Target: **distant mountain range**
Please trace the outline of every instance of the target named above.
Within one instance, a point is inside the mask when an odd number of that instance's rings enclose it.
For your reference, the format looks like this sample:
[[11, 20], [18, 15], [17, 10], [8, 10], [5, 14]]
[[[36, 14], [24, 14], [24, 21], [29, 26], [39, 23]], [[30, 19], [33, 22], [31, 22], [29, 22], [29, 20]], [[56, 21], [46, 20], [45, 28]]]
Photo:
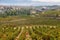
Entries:
[[14, 3], [8, 2], [10, 3], [6, 2], [8, 3], [2, 2], [0, 2], [0, 5], [11, 5], [22, 6], [49, 6], [56, 5], [60, 5], [60, 2], [23, 2], [25, 3], [21, 2], [15, 2], [17, 3], [13, 2]]

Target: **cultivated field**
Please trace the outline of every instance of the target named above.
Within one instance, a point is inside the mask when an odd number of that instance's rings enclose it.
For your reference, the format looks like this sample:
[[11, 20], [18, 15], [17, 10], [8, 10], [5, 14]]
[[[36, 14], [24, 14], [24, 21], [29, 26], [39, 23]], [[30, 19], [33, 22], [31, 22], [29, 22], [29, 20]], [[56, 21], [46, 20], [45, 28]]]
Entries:
[[[38, 15], [34, 15], [34, 17], [30, 15], [28, 16], [18, 16], [20, 15], [14, 16], [0, 17], [0, 40], [60, 40], [60, 19], [56, 19], [59, 18], [60, 18], [59, 13], [58, 11], [58, 15], [56, 15], [57, 13], [51, 11], [49, 12], [49, 11], [45, 14], [40, 14], [37, 16]], [[56, 14], [53, 15], [52, 17], [51, 14], [52, 16], [51, 12]], [[49, 13], [49, 15], [47, 14]]]

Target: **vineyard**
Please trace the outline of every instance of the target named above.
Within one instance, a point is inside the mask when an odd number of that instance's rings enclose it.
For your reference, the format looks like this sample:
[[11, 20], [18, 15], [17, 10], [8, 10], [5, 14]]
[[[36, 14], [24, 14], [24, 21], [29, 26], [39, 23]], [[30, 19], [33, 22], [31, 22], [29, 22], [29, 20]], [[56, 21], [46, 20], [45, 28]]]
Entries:
[[[25, 26], [27, 25], [23, 26], [19, 26], [13, 27], [10, 25], [4, 25], [6, 26], [1, 25], [0, 30], [0, 40], [59, 40], [60, 38], [60, 27], [58, 26], [45, 25], [35, 25]], [[9, 26], [10, 26], [10, 27], [9, 28]]]
[[[20, 15], [11, 16], [9, 13], [10, 16], [3, 15], [3, 17], [0, 17], [0, 40], [60, 40], [60, 10], [59, 12], [57, 11], [48, 11], [43, 14], [40, 14], [37, 16], [38, 15], [34, 15], [34, 17], [31, 15], [27, 15], [19, 16]], [[25, 11], [24, 10], [24, 12], [25, 12]], [[49, 14], [48, 15], [48, 13], [49, 13]], [[53, 14], [52, 15], [52, 13], [53, 13]], [[6, 17], [5, 18], [5, 16], [6, 16]]]

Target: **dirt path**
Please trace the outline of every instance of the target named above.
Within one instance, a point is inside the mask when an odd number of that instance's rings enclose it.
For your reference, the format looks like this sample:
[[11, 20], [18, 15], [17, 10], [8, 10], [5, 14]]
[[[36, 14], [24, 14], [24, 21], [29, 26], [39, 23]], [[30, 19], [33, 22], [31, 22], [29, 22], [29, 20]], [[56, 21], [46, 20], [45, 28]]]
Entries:
[[26, 39], [24, 40], [32, 40], [31, 36], [29, 35], [28, 28], [30, 27], [26, 26], [27, 30], [26, 31]]
[[27, 19], [15, 19], [17, 20], [6, 21], [0, 21], [1, 22], [11, 22], [22, 21], [26, 20]]
[[26, 39], [24, 40], [32, 40], [31, 35], [30, 37], [28, 30], [26, 33]]
[[23, 31], [24, 27], [23, 26], [21, 31], [15, 39], [16, 40], [18, 40]]

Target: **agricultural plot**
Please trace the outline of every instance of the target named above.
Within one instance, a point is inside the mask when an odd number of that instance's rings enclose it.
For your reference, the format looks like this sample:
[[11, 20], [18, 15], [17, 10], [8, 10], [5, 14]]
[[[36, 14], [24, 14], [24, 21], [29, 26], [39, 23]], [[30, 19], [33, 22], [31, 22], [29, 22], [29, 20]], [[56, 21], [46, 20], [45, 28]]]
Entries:
[[20, 27], [7, 27], [5, 26], [3, 27], [4, 26], [0, 27], [0, 40], [14, 40], [15, 37], [20, 33], [21, 29]]
[[0, 27], [0, 40], [59, 40], [60, 38], [60, 27], [58, 26], [45, 25], [32, 25], [30, 26], [19, 26], [15, 27], [3, 26]]
[[[39, 14], [39, 16], [34, 15], [35, 17], [30, 16], [32, 15], [24, 16], [18, 16], [20, 15], [16, 16], [18, 15], [14, 16], [0, 17], [0, 40], [60, 40], [60, 19], [56, 19], [56, 18], [60, 18], [59, 14], [60, 16], [60, 10], [59, 12], [57, 11], [49, 11], [45, 12], [45, 14]], [[49, 14], [48, 15], [48, 13], [49, 13]], [[52, 15], [52, 13], [53, 13], [53, 14]]]

